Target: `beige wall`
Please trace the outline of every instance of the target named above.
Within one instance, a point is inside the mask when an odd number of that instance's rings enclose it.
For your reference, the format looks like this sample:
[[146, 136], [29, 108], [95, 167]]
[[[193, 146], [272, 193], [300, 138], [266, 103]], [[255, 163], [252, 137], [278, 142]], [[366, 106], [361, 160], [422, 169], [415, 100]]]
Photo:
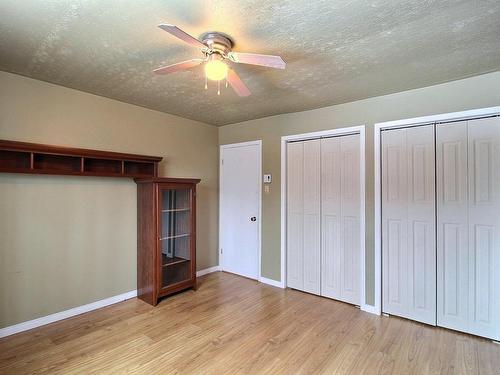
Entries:
[[[136, 289], [136, 184], [130, 179], [0, 174], [0, 328]], [[166, 159], [160, 166], [160, 176], [199, 177], [197, 241], [198, 270], [217, 265], [218, 201], [218, 129], [212, 126], [0, 71], [0, 138], [4, 139], [162, 156]]]
[[272, 173], [273, 181], [270, 194], [263, 194], [262, 251], [262, 276], [276, 280], [280, 279], [280, 136], [357, 125], [366, 125], [366, 260], [367, 270], [366, 275], [367, 303], [373, 304], [374, 296], [373, 254], [374, 246], [374, 198], [373, 124], [379, 122], [500, 105], [500, 72], [489, 74], [430, 87], [339, 105], [308, 111], [281, 115], [229, 125], [219, 128], [219, 144], [226, 144], [261, 139], [263, 143], [263, 173]]

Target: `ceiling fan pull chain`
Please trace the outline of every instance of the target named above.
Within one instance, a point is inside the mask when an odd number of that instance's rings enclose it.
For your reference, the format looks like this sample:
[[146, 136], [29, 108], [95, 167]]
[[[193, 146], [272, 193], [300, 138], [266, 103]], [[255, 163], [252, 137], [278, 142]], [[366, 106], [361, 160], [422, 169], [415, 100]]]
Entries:
[[217, 95], [221, 96], [220, 95], [220, 80], [216, 82], [218, 82], [218, 90]]
[[208, 79], [205, 74], [205, 90], [209, 89], [208, 88]]

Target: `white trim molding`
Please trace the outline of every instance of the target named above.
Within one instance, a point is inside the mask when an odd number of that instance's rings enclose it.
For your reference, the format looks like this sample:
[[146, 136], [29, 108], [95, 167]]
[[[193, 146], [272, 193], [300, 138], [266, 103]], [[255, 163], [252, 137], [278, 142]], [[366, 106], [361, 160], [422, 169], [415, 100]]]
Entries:
[[500, 114], [500, 106], [456, 112], [419, 117], [379, 123], [374, 124], [374, 174], [375, 224], [375, 251], [374, 255], [375, 267], [375, 304], [374, 309], [375, 313], [380, 315], [382, 312], [382, 238], [381, 234], [382, 228], [381, 216], [382, 212], [381, 201], [381, 135], [382, 130], [433, 124], [443, 122], [458, 121], [476, 118], [492, 116]]
[[380, 315], [376, 307], [376, 306], [365, 304], [363, 304], [360, 308], [362, 311], [373, 314], [378, 315]]
[[207, 274], [215, 272], [221, 271], [221, 269], [219, 265], [211, 267], [201, 270], [197, 271], [196, 274], [197, 277], [200, 277]]
[[286, 288], [286, 211], [287, 213], [286, 203], [287, 199], [286, 194], [287, 190], [286, 185], [287, 175], [286, 177], [287, 165], [286, 143], [292, 141], [299, 141], [315, 139], [324, 137], [343, 136], [353, 134], [360, 134], [360, 232], [360, 306], [363, 311], [369, 311], [372, 306], [366, 305], [366, 301], [365, 278], [366, 274], [365, 263], [365, 234], [366, 230], [365, 201], [365, 161], [365, 126], [361, 125], [308, 133], [290, 135], [281, 137], [281, 280], [278, 287]]
[[280, 288], [284, 288], [284, 286], [282, 282], [267, 278], [261, 276], [259, 281], [262, 283], [276, 287]]
[[218, 249], [219, 259], [219, 271], [223, 271], [223, 252], [220, 250], [223, 248], [222, 239], [224, 238], [223, 233], [224, 227], [222, 221], [221, 208], [223, 196], [223, 166], [222, 162], [223, 158], [223, 150], [233, 148], [251, 146], [259, 146], [259, 174], [258, 178], [259, 192], [259, 198], [258, 196], [259, 203], [257, 219], [258, 223], [258, 268], [257, 281], [260, 281], [262, 272], [262, 263], [261, 265], [262, 255], [261, 253], [262, 249], [262, 140], [251, 141], [220, 145], [219, 148], [219, 219], [219, 245]]
[[137, 296], [137, 290], [133, 290], [125, 293], [87, 304], [38, 318], [28, 321], [20, 323], [0, 329], [0, 338], [8, 336], [25, 331], [29, 330], [65, 319], [88, 312], [104, 307], [120, 302], [133, 298]]

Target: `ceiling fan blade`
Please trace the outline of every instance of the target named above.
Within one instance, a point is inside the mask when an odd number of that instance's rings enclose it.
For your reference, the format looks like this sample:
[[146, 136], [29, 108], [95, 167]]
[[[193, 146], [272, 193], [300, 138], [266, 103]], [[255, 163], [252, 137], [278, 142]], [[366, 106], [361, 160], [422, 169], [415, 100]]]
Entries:
[[279, 56], [267, 55], [248, 53], [230, 52], [229, 57], [233, 62], [237, 63], [241, 63], [268, 67], [280, 69], [285, 69], [286, 65], [285, 61]]
[[179, 71], [187, 70], [203, 63], [205, 61], [202, 59], [191, 59], [193, 60], [189, 60], [182, 62], [166, 66], [160, 67], [152, 71], [155, 73], [160, 74], [167, 74]]
[[227, 78], [228, 83], [229, 83], [238, 96], [245, 97], [251, 95], [251, 92], [234, 70], [230, 69], [228, 69]]
[[185, 42], [195, 47], [202, 48], [206, 48], [207, 46], [197, 39], [190, 35], [185, 32], [176, 26], [175, 25], [165, 24], [159, 24], [158, 27], [180, 39]]

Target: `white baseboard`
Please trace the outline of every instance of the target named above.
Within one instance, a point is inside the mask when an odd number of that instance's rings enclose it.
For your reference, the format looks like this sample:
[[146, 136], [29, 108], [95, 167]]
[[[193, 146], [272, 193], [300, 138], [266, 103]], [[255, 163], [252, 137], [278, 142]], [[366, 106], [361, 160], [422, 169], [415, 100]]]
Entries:
[[133, 290], [125, 293], [87, 304], [49, 315], [3, 328], [0, 329], [0, 338], [8, 336], [58, 321], [78, 315], [123, 301], [137, 296], [137, 290]]
[[219, 271], [221, 270], [220, 266], [214, 266], [196, 272], [196, 276], [199, 277], [210, 273]]
[[259, 281], [266, 284], [276, 287], [283, 288], [284, 290], [284, 286], [282, 282], [267, 278], [263, 277], [260, 277]]
[[361, 309], [362, 311], [377, 315], [381, 315], [380, 314], [378, 310], [375, 306], [364, 304], [361, 307]]

